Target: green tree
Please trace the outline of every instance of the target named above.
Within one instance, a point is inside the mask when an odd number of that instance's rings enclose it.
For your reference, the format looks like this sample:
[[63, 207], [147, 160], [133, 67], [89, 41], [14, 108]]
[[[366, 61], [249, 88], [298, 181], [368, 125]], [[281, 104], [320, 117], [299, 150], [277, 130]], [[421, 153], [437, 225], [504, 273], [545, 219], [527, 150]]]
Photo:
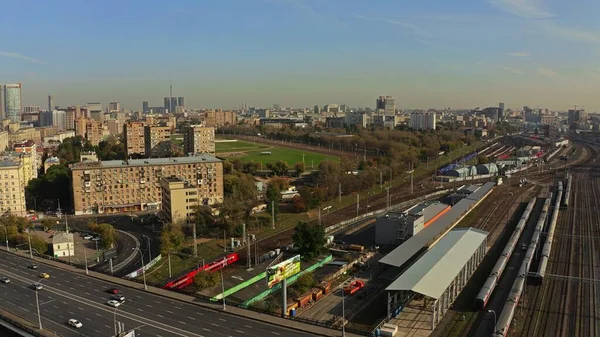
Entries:
[[267, 163], [267, 168], [272, 171], [274, 175], [279, 176], [287, 176], [289, 171], [289, 167], [287, 163], [287, 162], [280, 160], [275, 163]]
[[302, 162], [297, 162], [294, 166], [295, 171], [298, 176], [305, 172], [305, 164]]
[[198, 272], [194, 278], [195, 285], [200, 289], [210, 288], [215, 286], [220, 283], [219, 282], [220, 279], [219, 276], [221, 274], [213, 272], [201, 271], [202, 272]]
[[108, 249], [113, 248], [117, 238], [117, 233], [113, 226], [109, 224], [104, 223], [97, 224], [93, 223], [88, 224], [88, 229], [93, 232], [100, 236], [100, 247], [104, 249]]
[[32, 248], [40, 254], [44, 254], [48, 251], [48, 247], [49, 245], [44, 239], [37, 235], [33, 234], [30, 235], [30, 236]]
[[71, 182], [71, 174], [69, 168], [63, 165], [55, 165], [50, 167], [46, 173], [38, 178], [35, 178], [30, 181], [25, 189], [26, 201], [28, 209], [34, 209], [35, 205], [39, 209], [44, 210], [49, 209], [56, 209], [59, 199], [62, 206], [68, 205], [72, 205]]
[[299, 222], [295, 229], [293, 236], [294, 244], [298, 249], [300, 255], [307, 259], [311, 259], [314, 258], [323, 252], [326, 241], [324, 228], [316, 224], [309, 224], [305, 222]]
[[314, 278], [314, 274], [311, 272], [301, 275], [292, 286], [296, 293], [300, 295], [305, 293], [315, 286], [316, 282]]

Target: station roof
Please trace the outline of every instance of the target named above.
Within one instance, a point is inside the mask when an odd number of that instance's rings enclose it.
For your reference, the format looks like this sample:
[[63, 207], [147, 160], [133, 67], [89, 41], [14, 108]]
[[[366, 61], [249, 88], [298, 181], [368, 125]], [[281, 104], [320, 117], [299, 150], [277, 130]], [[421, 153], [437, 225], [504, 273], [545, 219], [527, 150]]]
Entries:
[[451, 231], [431, 249], [391, 284], [385, 289], [388, 291], [412, 291], [434, 299], [439, 299], [458, 274], [480, 246], [486, 239], [488, 232], [472, 228], [462, 228]]
[[457, 203], [447, 212], [439, 218], [403, 243], [381, 259], [378, 262], [396, 267], [400, 267], [410, 260], [421, 250], [426, 247], [429, 247], [445, 233], [472, 207], [495, 186], [495, 182], [488, 182], [471, 194]]

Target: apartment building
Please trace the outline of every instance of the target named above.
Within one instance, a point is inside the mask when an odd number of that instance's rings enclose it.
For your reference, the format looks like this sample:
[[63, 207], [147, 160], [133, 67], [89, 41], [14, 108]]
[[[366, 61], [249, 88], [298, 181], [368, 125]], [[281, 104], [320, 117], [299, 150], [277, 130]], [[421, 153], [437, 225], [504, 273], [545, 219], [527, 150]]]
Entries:
[[7, 131], [0, 131], [0, 153], [8, 148], [9, 140], [9, 135]]
[[110, 135], [117, 136], [123, 132], [123, 125], [121, 121], [117, 119], [108, 119], [106, 122], [108, 128], [108, 132]]
[[171, 135], [171, 128], [167, 126], [152, 126], [146, 125], [144, 128], [144, 133], [145, 155], [148, 157], [161, 157], [165, 156], [170, 153], [171, 147], [171, 143], [170, 139]]
[[143, 122], [131, 121], [125, 123], [124, 129], [125, 137], [125, 146], [128, 157], [135, 154], [140, 155], [145, 155], [145, 142], [144, 129], [145, 123]]
[[234, 111], [210, 110], [205, 112], [204, 125], [211, 127], [219, 127], [225, 125], [232, 125], [237, 124], [237, 113]]
[[191, 126], [187, 127], [183, 130], [183, 136], [184, 154], [189, 155], [193, 155], [199, 153], [205, 153], [213, 155], [215, 154], [215, 127]]
[[162, 213], [165, 221], [173, 223], [179, 223], [183, 222], [187, 224], [193, 223], [194, 210], [199, 204], [198, 192], [195, 187], [181, 179], [176, 177], [162, 177], [160, 181], [161, 185], [162, 203]]
[[104, 136], [104, 128], [103, 123], [92, 119], [88, 119], [85, 125], [85, 138], [89, 141], [92, 146], [97, 146], [102, 140]]
[[25, 185], [24, 178], [22, 174], [22, 165], [20, 160], [13, 158], [4, 158], [0, 160], [0, 215], [11, 214], [18, 216], [26, 216], [25, 189]]
[[24, 142], [16, 143], [13, 146], [13, 150], [19, 158], [22, 163], [22, 167], [25, 186], [31, 180], [38, 177], [38, 172], [42, 164], [41, 157], [38, 152], [37, 145], [34, 141], [29, 140]]
[[199, 205], [212, 205], [223, 201], [223, 168], [222, 161], [210, 155], [199, 155], [190, 157], [138, 159], [123, 161], [119, 160], [94, 162], [80, 162], [71, 166], [72, 174], [72, 189], [75, 215], [85, 214], [145, 211], [161, 210], [162, 201], [162, 190], [160, 181], [162, 177], [176, 177], [196, 188]]
[[9, 145], [12, 144], [21, 142], [29, 140], [36, 142], [41, 142], [41, 138], [40, 131], [35, 128], [24, 128], [14, 132], [9, 130]]

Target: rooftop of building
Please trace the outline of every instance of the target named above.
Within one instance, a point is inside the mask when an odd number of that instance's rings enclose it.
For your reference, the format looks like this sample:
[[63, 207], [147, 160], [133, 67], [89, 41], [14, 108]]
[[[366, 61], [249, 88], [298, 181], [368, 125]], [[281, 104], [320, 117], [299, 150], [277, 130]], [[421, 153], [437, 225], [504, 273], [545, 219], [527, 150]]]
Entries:
[[55, 244], [68, 243], [73, 242], [73, 233], [60, 232], [55, 234], [54, 235], [52, 238], [52, 243]]
[[434, 247], [426, 253], [418, 260], [385, 290], [396, 291], [409, 290], [429, 297], [435, 299], [439, 299], [476, 251], [487, 238], [488, 232], [472, 228], [456, 229], [451, 231]]
[[88, 161], [76, 163], [72, 165], [72, 170], [100, 168], [117, 168], [122, 167], [145, 166], [168, 165], [186, 164], [209, 163], [214, 163], [221, 162], [221, 160], [213, 156], [206, 154], [200, 154], [195, 156], [183, 157], [155, 158], [123, 160], [100, 161], [96, 162], [90, 162]]

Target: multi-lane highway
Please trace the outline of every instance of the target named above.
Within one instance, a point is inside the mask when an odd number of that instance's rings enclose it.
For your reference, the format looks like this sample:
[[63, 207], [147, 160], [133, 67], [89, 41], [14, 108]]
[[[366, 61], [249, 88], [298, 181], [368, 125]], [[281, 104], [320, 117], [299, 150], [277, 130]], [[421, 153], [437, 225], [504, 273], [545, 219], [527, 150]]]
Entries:
[[[0, 252], [0, 276], [8, 276], [12, 282], [8, 284], [0, 284], [0, 306], [32, 322], [38, 322], [36, 306], [35, 291], [31, 288], [32, 283], [40, 280], [40, 273], [47, 273], [51, 276], [41, 282], [43, 289], [39, 291], [40, 310], [43, 328], [65, 337], [74, 336], [104, 337], [114, 335], [114, 321], [124, 323], [126, 329], [135, 329], [143, 336], [182, 336], [196, 337], [203, 336], [314, 336], [314, 334], [306, 333], [235, 316], [179, 301], [170, 299], [147, 292], [124, 287], [120, 289], [126, 298], [125, 303], [116, 310], [105, 303], [112, 297], [107, 290], [116, 286], [108, 282], [40, 263], [37, 270], [29, 269], [30, 260], [22, 257], [4, 252]], [[72, 328], [66, 324], [71, 317], [83, 322], [83, 327], [79, 329]]]

